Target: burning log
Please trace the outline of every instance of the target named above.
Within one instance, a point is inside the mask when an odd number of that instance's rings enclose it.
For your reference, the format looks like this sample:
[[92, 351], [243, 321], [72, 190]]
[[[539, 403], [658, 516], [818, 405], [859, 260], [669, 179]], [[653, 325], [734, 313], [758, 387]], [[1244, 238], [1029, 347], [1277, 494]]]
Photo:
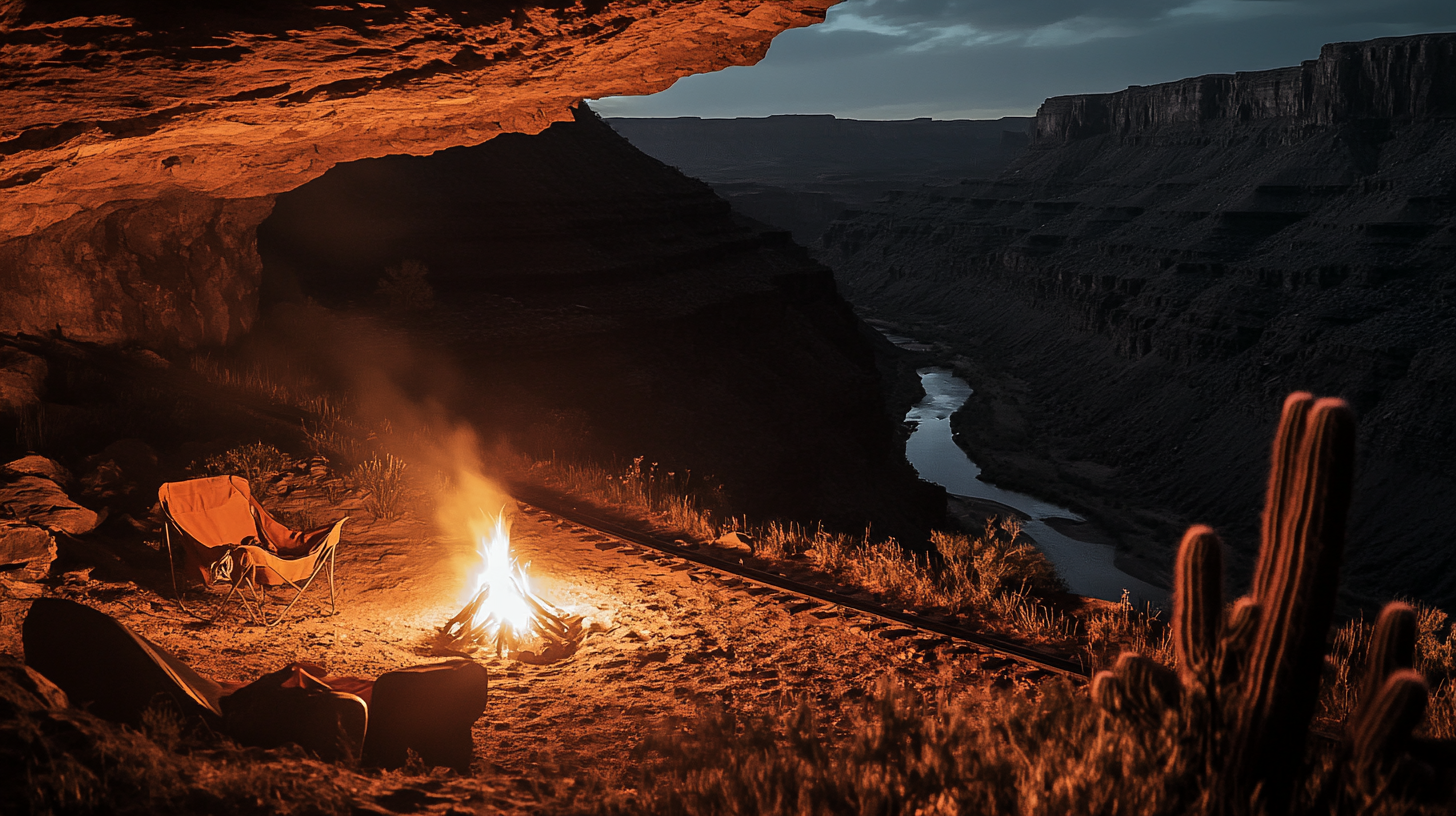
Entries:
[[470, 601], [440, 629], [441, 637], [451, 649], [467, 651], [493, 643], [498, 657], [508, 651], [514, 653], [531, 638], [538, 638], [546, 643], [545, 651], [562, 656], [572, 654], [580, 643], [583, 632], [580, 617], [566, 615], [531, 592], [525, 566], [519, 564], [509, 551], [509, 533], [502, 513], [496, 520], [490, 533], [481, 537], [481, 552], [484, 562], [483, 568], [476, 580], [476, 589]]

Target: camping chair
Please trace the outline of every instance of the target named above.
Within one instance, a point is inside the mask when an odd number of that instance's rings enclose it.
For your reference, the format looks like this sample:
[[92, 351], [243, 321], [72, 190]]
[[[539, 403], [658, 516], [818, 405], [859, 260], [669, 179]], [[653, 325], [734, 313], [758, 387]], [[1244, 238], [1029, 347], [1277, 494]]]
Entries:
[[[165, 534], [174, 585], [179, 605], [188, 613], [176, 581], [176, 568], [172, 552], [172, 533], [175, 528], [183, 550], [184, 568], [209, 587], [222, 580], [233, 585], [214, 620], [218, 619], [235, 598], [244, 605], [253, 620], [269, 627], [281, 621], [321, 572], [327, 571], [331, 614], [336, 613], [335, 554], [344, 520], [305, 532], [294, 532], [277, 521], [253, 498], [246, 479], [235, 476], [219, 476], [163, 484], [159, 490], [160, 503], [166, 519]], [[267, 587], [286, 586], [296, 591], [288, 604], [270, 623], [266, 615]]]

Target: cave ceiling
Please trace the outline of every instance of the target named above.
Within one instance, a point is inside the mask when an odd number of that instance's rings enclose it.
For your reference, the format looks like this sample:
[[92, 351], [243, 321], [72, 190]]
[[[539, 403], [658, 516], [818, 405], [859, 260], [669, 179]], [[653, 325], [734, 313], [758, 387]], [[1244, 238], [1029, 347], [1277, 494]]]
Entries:
[[535, 132], [569, 116], [569, 107], [583, 98], [652, 93], [687, 75], [758, 61], [777, 32], [821, 21], [831, 0], [659, 0], [532, 5], [456, 0], [318, 4], [261, 0], [245, 2], [145, 2], [121, 0], [0, 1], [0, 242], [40, 232], [81, 214], [133, 202], [181, 194], [217, 200], [257, 199], [298, 187], [339, 162], [391, 154], [426, 154], [453, 146], [479, 144], [502, 132]]

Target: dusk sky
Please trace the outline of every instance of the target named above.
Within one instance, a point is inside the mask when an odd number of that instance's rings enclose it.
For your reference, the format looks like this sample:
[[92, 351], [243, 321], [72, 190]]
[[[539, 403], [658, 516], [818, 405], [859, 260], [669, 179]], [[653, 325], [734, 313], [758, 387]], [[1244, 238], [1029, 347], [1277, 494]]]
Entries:
[[861, 119], [938, 118], [985, 118], [1032, 114], [1046, 96], [1113, 91], [1134, 84], [1146, 85], [1190, 76], [1281, 67], [1316, 58], [1323, 43], [1456, 30], [1456, 3], [1451, 0], [848, 0], [830, 9], [825, 24], [780, 34], [761, 64], [682, 79], [666, 92], [647, 97], [603, 99], [592, 106], [606, 116], [761, 116], [783, 113], [827, 113]]

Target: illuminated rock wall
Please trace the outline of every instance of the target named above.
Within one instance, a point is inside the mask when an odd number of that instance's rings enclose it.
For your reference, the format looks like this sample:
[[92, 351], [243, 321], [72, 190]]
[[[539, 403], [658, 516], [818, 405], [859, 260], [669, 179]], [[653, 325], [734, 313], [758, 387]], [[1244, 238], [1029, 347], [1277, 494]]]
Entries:
[[200, 3], [132, 0], [0, 2], [0, 333], [55, 331], [80, 340], [185, 346], [227, 342], [255, 320], [259, 269], [253, 231], [269, 211], [272, 196], [303, 184], [340, 162], [392, 154], [424, 155], [449, 147], [482, 143], [503, 132], [533, 133], [570, 116], [569, 107], [579, 99], [660, 91], [681, 76], [757, 61], [779, 31], [820, 21], [830, 0], [596, 3], [527, 7], [488, 2], [310, 4], [269, 0]]

